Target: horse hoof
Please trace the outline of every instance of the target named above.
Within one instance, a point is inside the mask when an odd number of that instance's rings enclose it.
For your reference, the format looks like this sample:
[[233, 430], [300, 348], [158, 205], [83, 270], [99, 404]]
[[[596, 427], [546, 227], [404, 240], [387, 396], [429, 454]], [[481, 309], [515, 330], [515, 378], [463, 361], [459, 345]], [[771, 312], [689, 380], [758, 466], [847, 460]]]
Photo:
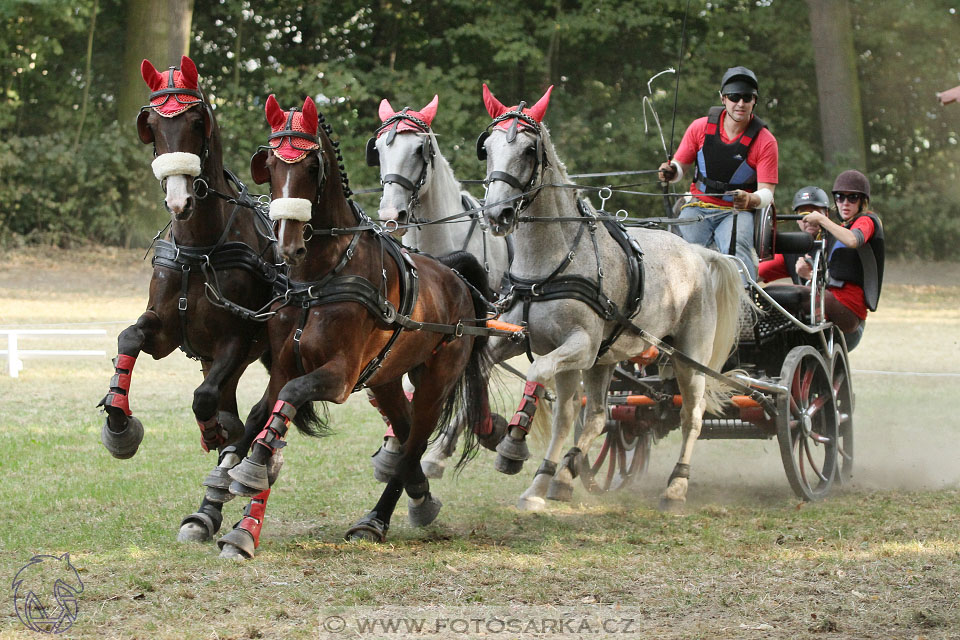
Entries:
[[372, 457], [371, 460], [374, 470], [374, 477], [378, 482], [385, 483], [389, 482], [395, 473], [400, 459], [400, 452], [388, 450], [384, 444]]
[[125, 430], [118, 432], [112, 431], [109, 426], [109, 416], [105, 421], [101, 431], [101, 442], [113, 457], [120, 459], [128, 459], [135, 455], [144, 435], [142, 424], [135, 416], [128, 416]]
[[207, 527], [194, 521], [190, 521], [185, 523], [181, 526], [177, 536], [177, 542], [205, 542], [210, 540], [211, 536]]
[[528, 497], [522, 497], [518, 500], [517, 507], [519, 510], [533, 512], [546, 510], [546, 501], [542, 498], [538, 496], [530, 496]]
[[423, 459], [421, 462], [421, 468], [425, 476], [430, 479], [441, 479], [445, 470], [445, 463], [440, 461], [435, 461]]
[[491, 417], [493, 427], [491, 433], [484, 436], [478, 436], [478, 441], [481, 446], [491, 451], [496, 451], [499, 444], [506, 433], [508, 424], [505, 418], [498, 414], [494, 413]]
[[346, 541], [365, 541], [381, 543], [385, 541], [387, 531], [390, 526], [375, 517], [370, 513], [356, 523], [346, 532], [345, 537]]
[[425, 527], [432, 523], [438, 515], [442, 507], [442, 503], [431, 495], [427, 494], [425, 498], [418, 506], [411, 498], [408, 503], [408, 516], [410, 525], [414, 527]]
[[685, 511], [685, 500], [672, 499], [665, 497], [661, 497], [659, 502], [658, 509], [662, 512], [669, 514], [682, 515]]
[[267, 474], [268, 486], [272, 487], [278, 478], [284, 462], [282, 450], [276, 450], [267, 462]]
[[247, 496], [251, 497], [270, 487], [267, 468], [264, 464], [256, 463], [246, 458], [237, 465], [229, 470], [227, 475], [234, 480], [228, 489], [235, 495]]
[[572, 482], [570, 483], [558, 480], [555, 478], [550, 482], [546, 496], [547, 499], [556, 501], [567, 502], [572, 501], [574, 489]]
[[219, 540], [216, 542], [221, 550], [219, 557], [240, 560], [253, 559], [255, 551], [255, 544], [252, 535], [244, 529], [234, 528]]
[[522, 469], [524, 462], [523, 460], [515, 460], [504, 457], [503, 455], [498, 453], [495, 462], [495, 470], [506, 475], [517, 475]]

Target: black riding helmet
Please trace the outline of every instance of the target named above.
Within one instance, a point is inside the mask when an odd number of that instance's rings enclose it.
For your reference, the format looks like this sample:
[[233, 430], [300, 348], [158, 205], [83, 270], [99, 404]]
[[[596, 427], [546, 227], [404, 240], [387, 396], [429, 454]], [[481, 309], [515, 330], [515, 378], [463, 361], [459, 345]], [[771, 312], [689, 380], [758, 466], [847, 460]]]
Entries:
[[870, 186], [868, 178], [862, 173], [856, 170], [847, 170], [838, 175], [833, 186], [832, 192], [836, 193], [838, 192], [861, 193], [868, 201], [870, 198]]
[[806, 186], [797, 191], [793, 199], [792, 207], [795, 212], [800, 206], [811, 205], [824, 208], [829, 209], [830, 205], [830, 200], [826, 192], [820, 188], [815, 186]]
[[758, 82], [754, 73], [748, 68], [742, 66], [738, 66], [727, 69], [722, 78], [720, 93], [724, 95], [731, 93], [750, 93], [754, 95], [758, 95]]

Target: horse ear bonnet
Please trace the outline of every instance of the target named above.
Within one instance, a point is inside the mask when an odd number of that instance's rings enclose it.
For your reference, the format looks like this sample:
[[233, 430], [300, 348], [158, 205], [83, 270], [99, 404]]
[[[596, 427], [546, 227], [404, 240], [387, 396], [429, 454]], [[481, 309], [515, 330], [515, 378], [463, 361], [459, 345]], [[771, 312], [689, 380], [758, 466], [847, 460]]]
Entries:
[[367, 165], [371, 167], [380, 166], [380, 162], [379, 153], [376, 144], [377, 139], [376, 136], [369, 138], [366, 144], [365, 156]]

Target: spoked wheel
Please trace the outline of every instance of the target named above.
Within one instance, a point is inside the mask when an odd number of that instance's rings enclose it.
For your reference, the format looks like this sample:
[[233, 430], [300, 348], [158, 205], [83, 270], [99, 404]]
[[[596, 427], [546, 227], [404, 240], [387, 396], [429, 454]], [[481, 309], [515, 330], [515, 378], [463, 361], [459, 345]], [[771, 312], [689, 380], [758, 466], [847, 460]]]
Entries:
[[[653, 434], [647, 429], [639, 430], [616, 420], [608, 420], [601, 437], [596, 440], [601, 443], [599, 451], [593, 459], [588, 451], [585, 456], [585, 463], [580, 471], [581, 480], [585, 488], [592, 493], [600, 493], [619, 490], [630, 485], [633, 480], [641, 477], [648, 467]], [[594, 445], [593, 450], [598, 450]]]
[[836, 401], [838, 416], [838, 478], [842, 484], [851, 480], [853, 472], [854, 440], [853, 427], [854, 429], [853, 417], [855, 400], [849, 366], [848, 358], [845, 351], [838, 346], [831, 360], [831, 379]]
[[829, 492], [836, 472], [838, 441], [838, 421], [832, 381], [823, 357], [810, 346], [797, 346], [789, 352], [781, 369], [781, 382], [790, 392], [779, 397], [777, 423], [780, 450], [787, 477], [796, 495], [806, 501], [814, 501], [822, 498]]

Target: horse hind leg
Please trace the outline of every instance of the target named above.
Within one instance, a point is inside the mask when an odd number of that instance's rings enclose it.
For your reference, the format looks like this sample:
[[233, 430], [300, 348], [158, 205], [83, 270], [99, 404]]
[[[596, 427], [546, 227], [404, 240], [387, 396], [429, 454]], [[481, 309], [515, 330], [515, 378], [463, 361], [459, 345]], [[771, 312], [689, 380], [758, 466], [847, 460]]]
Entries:
[[212, 363], [208, 361], [203, 362], [204, 379], [194, 392], [193, 411], [201, 433], [201, 446], [205, 452], [215, 449], [219, 449], [237, 440], [243, 435], [244, 425], [237, 414], [236, 401], [236, 386], [244, 369], [243, 362], [246, 350], [241, 340], [235, 340], [219, 351], [218, 356]]
[[660, 509], [666, 511], [681, 511], [685, 503], [689, 482], [690, 463], [693, 449], [701, 431], [703, 415], [705, 410], [705, 379], [703, 374], [675, 362], [675, 369], [681, 393], [683, 404], [680, 412], [682, 437], [681, 455], [668, 480], [668, 485], [660, 499]]

